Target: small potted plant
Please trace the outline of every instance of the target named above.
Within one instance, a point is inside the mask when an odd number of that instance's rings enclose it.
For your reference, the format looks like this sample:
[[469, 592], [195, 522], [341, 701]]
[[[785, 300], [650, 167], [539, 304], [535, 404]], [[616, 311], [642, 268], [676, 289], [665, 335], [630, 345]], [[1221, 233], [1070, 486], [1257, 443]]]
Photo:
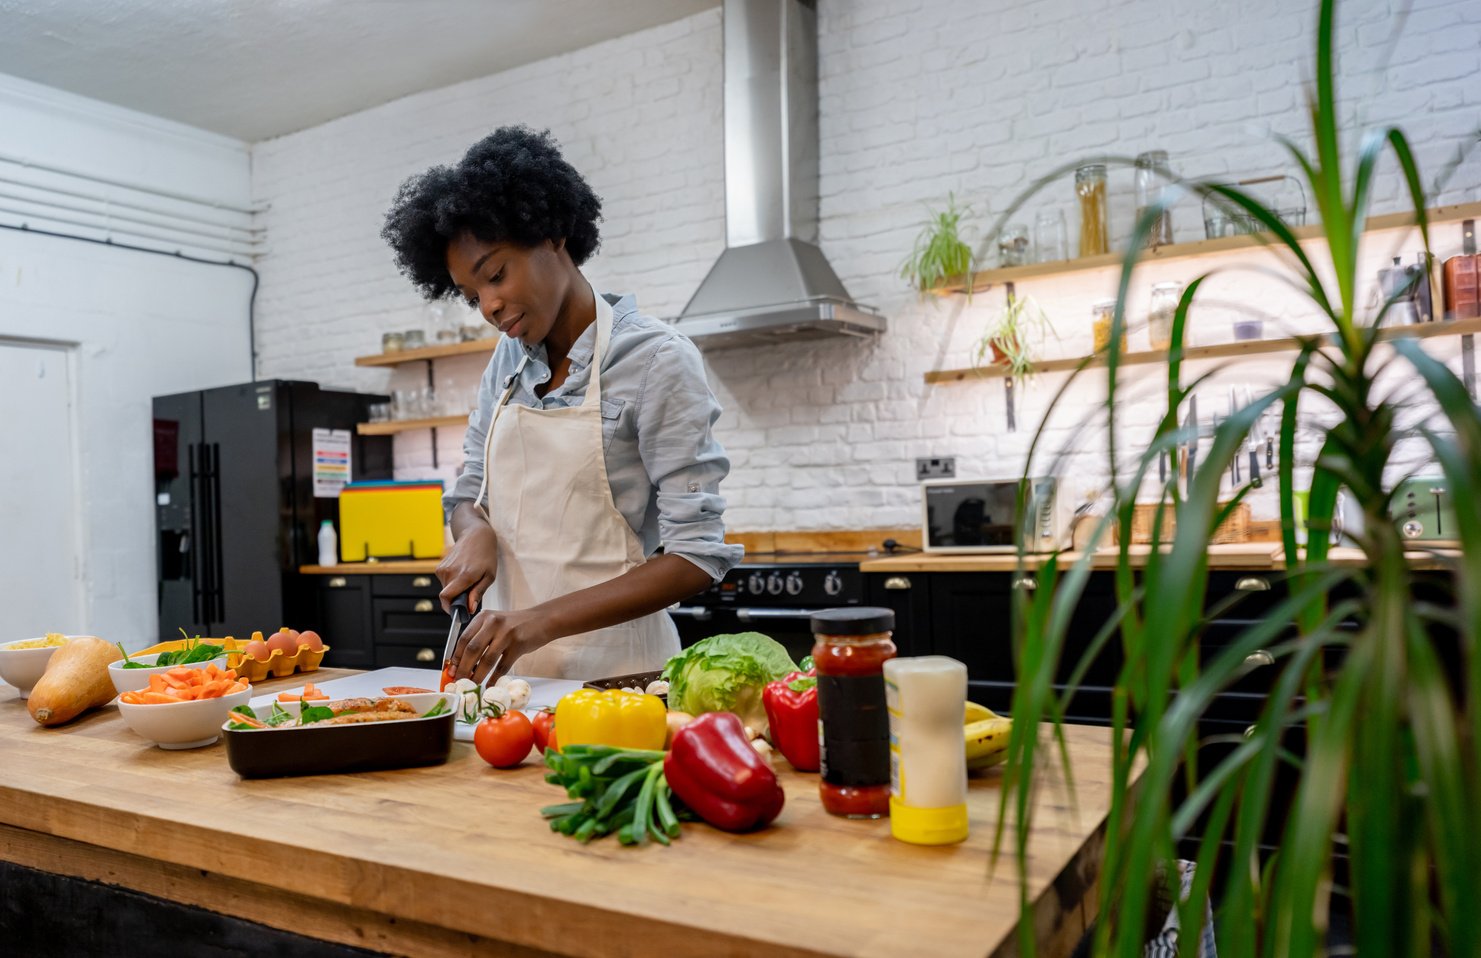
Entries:
[[976, 369], [986, 365], [1006, 365], [1011, 376], [1021, 383], [1032, 375], [1036, 349], [1043, 341], [1045, 333], [1054, 333], [1047, 315], [1031, 296], [1010, 295], [1004, 310], [988, 327], [976, 344], [973, 353], [973, 364]]
[[[969, 211], [966, 207], [958, 209], [953, 194], [949, 194], [946, 211], [932, 213], [916, 240], [913, 250], [901, 268], [900, 275], [923, 295], [955, 277], [970, 278], [972, 259], [972, 250], [960, 235], [961, 220]], [[968, 283], [968, 296], [972, 292]]]

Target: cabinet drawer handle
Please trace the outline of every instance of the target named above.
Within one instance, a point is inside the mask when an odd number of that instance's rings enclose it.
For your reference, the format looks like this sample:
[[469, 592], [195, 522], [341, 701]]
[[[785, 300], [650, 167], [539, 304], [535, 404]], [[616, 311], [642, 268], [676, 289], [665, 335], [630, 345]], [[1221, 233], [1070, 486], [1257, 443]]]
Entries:
[[418, 588], [426, 588], [432, 586], [432, 579], [428, 576], [417, 576], [412, 579], [412, 586]]
[[1036, 579], [1029, 577], [1025, 577], [1014, 580], [1013, 585], [1014, 589], [1020, 589], [1026, 591], [1033, 591], [1037, 589], [1037, 583]]
[[434, 650], [430, 648], [422, 648], [417, 651], [415, 655], [416, 661], [425, 663], [434, 662], [436, 658], [436, 654]]
[[1250, 592], [1259, 591], [1267, 591], [1271, 588], [1268, 580], [1262, 577], [1254, 576], [1246, 576], [1238, 579], [1235, 584], [1235, 589], [1238, 591]]
[[432, 600], [428, 599], [421, 599], [416, 602], [413, 608], [415, 612], [421, 613], [432, 612], [434, 609], [434, 604]]
[[1245, 739], [1249, 739], [1253, 737], [1256, 732], [1257, 728], [1254, 724], [1244, 729], [1243, 736]]
[[912, 588], [912, 584], [911, 580], [903, 576], [892, 576], [885, 579], [882, 587], [887, 590], [908, 590]]
[[328, 588], [345, 588], [347, 585], [347, 581], [346, 577], [340, 576], [335, 576], [328, 579], [327, 584]]
[[1270, 665], [1274, 663], [1274, 659], [1270, 652], [1262, 649], [1255, 651], [1247, 656], [1244, 661], [1245, 666], [1250, 668], [1266, 666]]

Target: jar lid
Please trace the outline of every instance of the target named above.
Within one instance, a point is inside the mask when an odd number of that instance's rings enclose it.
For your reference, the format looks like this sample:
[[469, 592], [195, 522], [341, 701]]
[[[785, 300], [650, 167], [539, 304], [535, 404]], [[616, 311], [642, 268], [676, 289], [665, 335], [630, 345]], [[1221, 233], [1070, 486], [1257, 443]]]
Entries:
[[1169, 281], [1155, 284], [1151, 288], [1155, 291], [1160, 290], [1182, 290], [1183, 284], [1177, 281]]
[[813, 633], [825, 635], [864, 635], [892, 631], [895, 626], [895, 613], [892, 609], [877, 607], [844, 607], [818, 611], [810, 616], [810, 626]]

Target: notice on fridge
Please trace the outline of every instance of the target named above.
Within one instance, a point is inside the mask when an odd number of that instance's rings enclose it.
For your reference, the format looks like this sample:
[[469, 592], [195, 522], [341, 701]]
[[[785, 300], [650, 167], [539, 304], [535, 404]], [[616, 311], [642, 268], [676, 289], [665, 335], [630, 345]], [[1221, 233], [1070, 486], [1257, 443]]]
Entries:
[[351, 476], [351, 433], [347, 430], [338, 430], [314, 428], [312, 432], [313, 466], [313, 485], [315, 498], [337, 498]]

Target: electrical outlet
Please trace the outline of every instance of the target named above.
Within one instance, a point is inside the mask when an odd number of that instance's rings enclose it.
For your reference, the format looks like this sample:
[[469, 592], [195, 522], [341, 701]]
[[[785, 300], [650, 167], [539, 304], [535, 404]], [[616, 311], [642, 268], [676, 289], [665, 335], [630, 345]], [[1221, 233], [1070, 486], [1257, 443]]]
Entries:
[[953, 478], [955, 474], [955, 457], [940, 457], [938, 458], [919, 458], [915, 459], [917, 480], [923, 480], [937, 478]]

